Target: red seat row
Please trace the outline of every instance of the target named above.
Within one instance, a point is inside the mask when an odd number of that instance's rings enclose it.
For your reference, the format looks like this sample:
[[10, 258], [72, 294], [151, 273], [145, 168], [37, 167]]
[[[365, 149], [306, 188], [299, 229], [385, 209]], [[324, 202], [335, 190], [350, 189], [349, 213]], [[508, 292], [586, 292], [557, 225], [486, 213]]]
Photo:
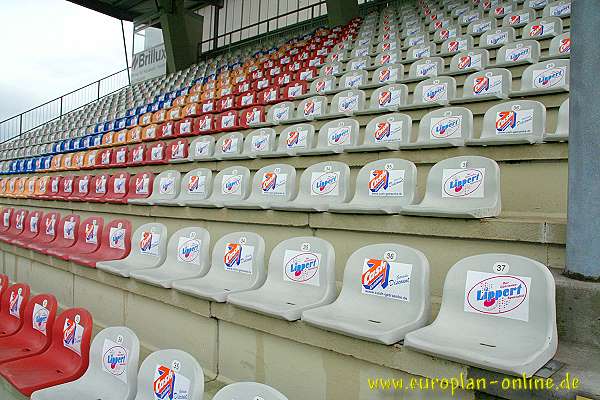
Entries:
[[75, 380], [82, 376], [87, 369], [89, 361], [89, 351], [93, 325], [92, 315], [86, 310], [81, 308], [68, 309], [57, 316], [58, 302], [52, 294], [42, 294], [30, 297], [30, 287], [25, 284], [14, 284], [8, 288], [8, 277], [0, 274], [0, 374], [22, 394], [28, 397], [34, 391]]
[[22, 209], [4, 208], [2, 212], [2, 226], [0, 226], [0, 241], [12, 244], [44, 254], [50, 255], [88, 267], [95, 268], [97, 262], [125, 258], [129, 253], [131, 245], [131, 235], [132, 227], [130, 221], [123, 219], [115, 219], [105, 224], [104, 219], [99, 216], [93, 216], [81, 221], [79, 216], [75, 214], [69, 214], [62, 217], [58, 212], [49, 212], [45, 214], [37, 210], [30, 211]]

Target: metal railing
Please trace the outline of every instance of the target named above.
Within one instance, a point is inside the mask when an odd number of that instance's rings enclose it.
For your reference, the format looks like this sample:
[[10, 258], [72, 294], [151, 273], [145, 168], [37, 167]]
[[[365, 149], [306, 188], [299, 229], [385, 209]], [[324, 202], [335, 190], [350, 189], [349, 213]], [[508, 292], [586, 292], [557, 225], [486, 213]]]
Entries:
[[69, 113], [100, 99], [121, 89], [129, 85], [128, 73], [127, 69], [123, 69], [87, 85], [65, 94], [59, 97], [0, 122], [0, 143], [8, 141], [20, 135], [25, 132], [32, 130], [44, 124], [57, 119]]

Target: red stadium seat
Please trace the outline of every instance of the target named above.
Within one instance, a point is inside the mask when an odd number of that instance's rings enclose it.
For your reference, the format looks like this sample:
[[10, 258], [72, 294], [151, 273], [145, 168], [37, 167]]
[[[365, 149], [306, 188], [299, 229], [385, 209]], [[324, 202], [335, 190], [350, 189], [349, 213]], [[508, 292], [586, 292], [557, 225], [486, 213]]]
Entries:
[[12, 335], [20, 329], [23, 323], [24, 314], [23, 313], [29, 299], [30, 293], [30, 289], [28, 285], [19, 283], [11, 286], [4, 292], [1, 299], [0, 320], [0, 338]]
[[294, 81], [284, 87], [283, 92], [282, 99], [287, 100], [292, 100], [297, 97], [308, 93], [308, 83], [304, 81]]
[[258, 101], [262, 104], [266, 105], [267, 104], [272, 104], [281, 101], [280, 94], [280, 86], [269, 86], [259, 92], [258, 97]]
[[120, 172], [110, 177], [108, 182], [107, 191], [104, 201], [111, 203], [126, 203], [127, 196], [129, 190], [130, 174], [126, 172]]
[[42, 194], [38, 197], [41, 199], [47, 200], [51, 200], [55, 198], [58, 194], [62, 177], [60, 176], [52, 176], [49, 180], [47, 185], [47, 189], [44, 194]]
[[177, 124], [173, 121], [167, 121], [159, 125], [159, 126], [157, 130], [157, 138], [158, 140], [171, 138], [175, 136], [175, 124]]
[[46, 350], [50, 344], [57, 310], [57, 300], [52, 294], [41, 294], [31, 298], [25, 308], [23, 315], [23, 324], [20, 330], [13, 335], [0, 338], [0, 363], [4, 363], [15, 360], [36, 355]]
[[67, 201], [73, 193], [73, 189], [74, 175], [67, 175], [62, 178], [59, 182], [59, 186], [57, 194], [53, 196], [53, 199]]
[[5, 232], [0, 233], [0, 241], [6, 242], [10, 240], [15, 238], [23, 232], [24, 228], [24, 221], [29, 211], [22, 209], [18, 209], [11, 213], [10, 224], [9, 228]]
[[150, 165], [163, 164], [167, 163], [166, 156], [166, 143], [162, 142], [156, 142], [149, 146], [146, 150], [146, 155], [145, 160], [143, 164]]
[[78, 232], [75, 242], [66, 256], [65, 260], [71, 260], [78, 257], [85, 257], [97, 251], [100, 247], [103, 238], [104, 228], [104, 219], [99, 216], [92, 216], [81, 223]]
[[188, 155], [189, 141], [188, 139], [180, 139], [170, 142], [167, 149], [167, 158], [168, 162], [180, 162], [183, 160], [187, 160]]
[[59, 229], [56, 235], [56, 239], [52, 242], [52, 246], [45, 249], [45, 254], [54, 256], [62, 259], [67, 260], [68, 256], [63, 255], [73, 251], [73, 247], [78, 240], [80, 233], [80, 216], [75, 214], [70, 214], [63, 217], [63, 218], [59, 225]]
[[264, 106], [256, 106], [243, 109], [240, 114], [240, 119], [239, 123], [241, 128], [250, 128], [254, 124], [265, 122], [265, 115]]
[[130, 148], [130, 151], [127, 164], [129, 166], [140, 165], [144, 163], [146, 159], [146, 147], [144, 143], [140, 143]]
[[175, 136], [189, 136], [193, 135], [192, 130], [193, 126], [194, 118], [190, 117], [187, 117], [175, 123]]
[[88, 196], [84, 199], [89, 202], [100, 202], [104, 201], [104, 199], [107, 193], [107, 186], [110, 175], [106, 173], [94, 176], [91, 181], [90, 192]]
[[132, 176], [129, 182], [129, 188], [128, 192], [127, 199], [132, 199], [145, 198], [149, 197], [152, 193], [154, 177], [154, 174], [150, 172], [141, 172], [133, 176]]
[[199, 115], [201, 115], [216, 112], [216, 103], [214, 99], [208, 99], [198, 103], [200, 104], [200, 108], [198, 114]]
[[8, 362], [0, 365], [0, 374], [21, 393], [26, 396], [30, 396], [35, 391], [75, 380], [82, 376], [89, 364], [89, 351], [93, 325], [92, 317], [87, 310], [80, 308], [73, 308], [65, 311], [56, 318], [51, 336], [51, 343], [47, 350], [34, 356]]
[[215, 103], [217, 104], [216, 111], [219, 112], [223, 112], [231, 110], [236, 106], [235, 97], [234, 95], [227, 95], [222, 97]]
[[24, 223], [24, 232], [17, 237], [9, 241], [12, 244], [23, 247], [28, 243], [34, 240], [38, 235], [40, 230], [39, 229], [43, 216], [43, 212], [36, 210], [32, 210], [34, 211], [30, 211]]
[[70, 201], [85, 201], [85, 199], [88, 195], [90, 190], [90, 182], [92, 179], [92, 175], [83, 175], [75, 177], [74, 182], [74, 189], [73, 193], [69, 198]]
[[98, 237], [100, 238], [98, 247], [95, 251], [89, 252], [77, 252], [69, 256], [69, 260], [81, 265], [95, 268], [97, 262], [102, 261], [124, 259], [129, 253], [131, 246], [131, 222], [125, 219], [115, 219], [106, 225], [101, 234], [99, 229]]
[[119, 167], [123, 167], [127, 165], [129, 160], [128, 156], [130, 155], [129, 150], [127, 146], [123, 146], [115, 149], [114, 150], [112, 154], [112, 158], [110, 166], [112, 168]]
[[215, 125], [216, 117], [212, 114], [205, 114], [195, 118], [193, 126], [193, 134], [197, 135], [200, 134], [210, 134], [215, 132]]
[[232, 131], [240, 129], [239, 121], [238, 117], [238, 113], [234, 111], [228, 111], [217, 115], [215, 123], [215, 131], [220, 132]]
[[40, 232], [35, 241], [31, 242], [25, 244], [25, 247], [40, 252], [44, 253], [48, 248], [53, 246], [53, 242], [56, 238], [58, 229], [63, 229], [63, 224], [59, 212], [51, 212], [44, 215], [43, 222], [40, 226]]
[[260, 103], [259, 98], [256, 92], [251, 90], [240, 94], [236, 97], [235, 108], [240, 109], [247, 107], [251, 107]]

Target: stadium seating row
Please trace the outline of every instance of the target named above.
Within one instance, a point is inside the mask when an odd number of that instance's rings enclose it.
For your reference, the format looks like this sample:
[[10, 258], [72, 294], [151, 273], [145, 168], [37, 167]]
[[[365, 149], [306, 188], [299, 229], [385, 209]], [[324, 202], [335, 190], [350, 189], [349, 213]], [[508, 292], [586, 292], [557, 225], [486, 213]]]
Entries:
[[[69, 308], [58, 315], [58, 302], [53, 294], [41, 294], [30, 297], [29, 285], [19, 283], [8, 286], [8, 277], [0, 274], [0, 374], [23, 395], [30, 396], [32, 400], [73, 400], [92, 399], [117, 400], [147, 400], [159, 398], [170, 399], [202, 400], [204, 389], [204, 376], [202, 368], [194, 358], [184, 351], [171, 349], [156, 351], [146, 358], [138, 371], [140, 343], [134, 332], [127, 327], [109, 327], [99, 332], [90, 345], [93, 326], [92, 314], [82, 308]], [[231, 384], [218, 392], [213, 399], [229, 400], [234, 396], [238, 399], [256, 399], [258, 395], [265, 400], [288, 400], [281, 393], [263, 384], [250, 382]]]
[[[389, 243], [366, 246], [354, 252], [346, 262], [341, 292], [336, 298], [335, 275], [335, 252], [330, 242], [314, 237], [296, 237], [282, 241], [273, 250], [265, 266], [265, 243], [261, 236], [251, 232], [236, 232], [225, 235], [215, 243], [211, 259], [208, 254], [210, 235], [205, 229], [197, 227], [183, 228], [168, 237], [167, 227], [159, 223], [148, 223], [139, 227], [132, 236], [133, 246], [126, 258], [99, 262], [94, 265], [100, 270], [163, 288], [171, 288], [194, 297], [216, 302], [225, 302], [260, 313], [290, 321], [301, 320], [326, 330], [389, 345], [404, 340], [407, 346], [435, 355], [502, 372], [531, 375], [553, 356], [557, 345], [554, 303], [554, 279], [544, 264], [523, 257], [505, 254], [487, 254], [465, 258], [457, 263], [447, 274], [440, 313], [432, 325], [425, 326], [430, 318], [429, 265], [427, 258], [418, 250], [398, 244]], [[511, 346], [512, 335], [528, 337], [527, 347], [501, 357]], [[463, 335], [450, 346], [446, 334], [458, 326], [469, 326], [469, 335]], [[67, 245], [62, 254], [73, 253], [79, 242], [71, 239], [66, 243], [57, 238], [58, 243]], [[499, 338], [489, 331], [489, 323], [508, 334]], [[83, 221], [79, 226], [79, 232], [87, 232], [91, 222]], [[61, 254], [51, 243], [45, 254]], [[62, 220], [76, 221], [72, 216]]]
[[[413, 121], [410, 116], [396, 111], [406, 109], [424, 108], [447, 104], [448, 83], [441, 77], [422, 87], [424, 101], [410, 106], [388, 105], [387, 102], [398, 102], [402, 95], [402, 88], [397, 85], [390, 85], [380, 89], [369, 109], [364, 109], [364, 94], [359, 90], [353, 89], [335, 94], [331, 107], [333, 114], [322, 114], [327, 100], [321, 96], [305, 99], [299, 105], [296, 118], [277, 121], [281, 124], [294, 124], [282, 129], [279, 134], [272, 128], [258, 128], [245, 136], [239, 131], [220, 136], [217, 141], [200, 130], [207, 117], [187, 118], [174, 124], [150, 125], [140, 132], [142, 137], [123, 135], [114, 141], [110, 132], [111, 139], [102, 144], [82, 143], [73, 146], [92, 149], [14, 161], [7, 165], [6, 173], [19, 174], [23, 173], [106, 168], [202, 161], [336, 154], [344, 152], [355, 152], [468, 146], [479, 146], [568, 141], [568, 99], [563, 102], [559, 110], [558, 123], [554, 132], [548, 133], [546, 127], [546, 110], [542, 103], [532, 100], [517, 100], [498, 104], [489, 108], [483, 117], [481, 132], [475, 136], [472, 111], [460, 106], [439, 108], [428, 113], [421, 118], [415, 138], [413, 131]], [[293, 104], [281, 103], [279, 107], [272, 107], [271, 117], [292, 115]], [[380, 114], [387, 114], [371, 118], [361, 136], [359, 122], [354, 118], [339, 118], [344, 116]], [[336, 117], [340, 119], [325, 122], [316, 136], [314, 126], [310, 122], [316, 119], [323, 120]], [[199, 138], [191, 141], [184, 137], [199, 134]], [[136, 141], [157, 141], [152, 144], [136, 144]], [[168, 143], [158, 139], [177, 139]], [[493, 98], [498, 94], [489, 94]]]

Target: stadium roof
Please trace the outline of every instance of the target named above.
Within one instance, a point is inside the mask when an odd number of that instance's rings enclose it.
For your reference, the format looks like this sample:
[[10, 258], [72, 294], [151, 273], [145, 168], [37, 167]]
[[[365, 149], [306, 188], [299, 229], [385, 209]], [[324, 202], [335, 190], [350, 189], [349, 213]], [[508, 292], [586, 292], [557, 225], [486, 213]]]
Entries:
[[[119, 19], [130, 21], [158, 12], [158, 5], [159, 1], [155, 0], [67, 0], [73, 3], [113, 17]], [[223, 0], [184, 0], [185, 8], [189, 10], [195, 10], [208, 5], [222, 5]]]

